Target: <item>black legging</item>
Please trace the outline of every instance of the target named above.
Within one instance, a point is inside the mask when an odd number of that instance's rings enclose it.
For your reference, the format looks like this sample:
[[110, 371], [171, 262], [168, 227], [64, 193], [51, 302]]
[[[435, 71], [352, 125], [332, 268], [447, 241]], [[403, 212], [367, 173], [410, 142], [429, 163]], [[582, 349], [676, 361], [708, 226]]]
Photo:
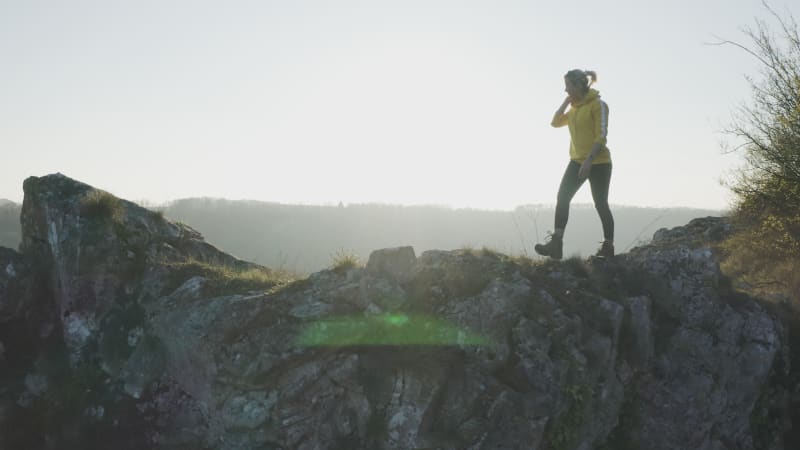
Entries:
[[[595, 207], [601, 219], [605, 240], [614, 240], [614, 221], [608, 203], [608, 198], [612, 167], [612, 163], [593, 165], [588, 178]], [[569, 205], [572, 199], [585, 180], [578, 180], [578, 173], [581, 165], [577, 162], [570, 160], [561, 182], [558, 193], [555, 217], [555, 228], [563, 230], [566, 226], [569, 214]]]

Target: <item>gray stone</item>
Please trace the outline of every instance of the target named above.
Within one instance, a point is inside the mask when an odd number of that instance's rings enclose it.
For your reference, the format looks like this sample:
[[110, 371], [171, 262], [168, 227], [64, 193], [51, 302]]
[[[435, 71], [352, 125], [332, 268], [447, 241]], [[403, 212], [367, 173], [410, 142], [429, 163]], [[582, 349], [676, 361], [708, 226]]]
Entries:
[[276, 392], [255, 391], [247, 393], [243, 395], [235, 395], [228, 399], [223, 407], [222, 411], [223, 419], [226, 429], [234, 430], [249, 429], [256, 429], [265, 423], [269, 418], [270, 413], [278, 397]]
[[631, 361], [635, 365], [642, 368], [646, 367], [653, 357], [654, 351], [654, 345], [652, 333], [651, 316], [652, 301], [646, 296], [627, 298], [625, 304], [628, 321], [628, 326], [626, 330], [627, 344]]
[[404, 247], [390, 248], [373, 251], [370, 255], [366, 268], [367, 272], [374, 276], [382, 276], [400, 283], [408, 281], [412, 276], [416, 258], [413, 248], [409, 246]]
[[48, 382], [46, 376], [38, 373], [26, 375], [24, 382], [27, 389], [31, 394], [38, 397], [43, 395], [47, 391], [48, 387]]
[[206, 278], [199, 276], [194, 276], [187, 280], [170, 295], [170, 299], [178, 301], [193, 300], [199, 299], [203, 288], [207, 282]]

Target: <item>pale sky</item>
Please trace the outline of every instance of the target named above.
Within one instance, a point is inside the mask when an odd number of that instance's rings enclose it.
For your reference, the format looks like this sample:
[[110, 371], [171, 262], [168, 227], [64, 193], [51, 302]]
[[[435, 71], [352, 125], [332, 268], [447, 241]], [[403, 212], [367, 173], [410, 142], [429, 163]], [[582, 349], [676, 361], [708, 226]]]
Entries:
[[[21, 202], [24, 178], [59, 172], [128, 199], [155, 203], [200, 196], [310, 204], [363, 203], [426, 204], [507, 210], [523, 204], [554, 203], [560, 178], [568, 161], [569, 134], [566, 128], [552, 129], [548, 123], [565, 96], [562, 76], [573, 67], [598, 71], [596, 86], [610, 107], [608, 144], [615, 164], [609, 201], [616, 205], [727, 208], [731, 197], [719, 182], [742, 158], [721, 152], [722, 132], [737, 106], [751, 98], [745, 75], [759, 76], [757, 61], [736, 47], [704, 45], [717, 36], [749, 44], [741, 29], [769, 16], [759, 0], [583, 1], [437, 0], [129, 1], [108, 0], [84, 1], [0, 0], [0, 197]], [[776, 11], [798, 13], [798, 7], [773, 1]], [[591, 202], [588, 184], [576, 197], [575, 203]]]

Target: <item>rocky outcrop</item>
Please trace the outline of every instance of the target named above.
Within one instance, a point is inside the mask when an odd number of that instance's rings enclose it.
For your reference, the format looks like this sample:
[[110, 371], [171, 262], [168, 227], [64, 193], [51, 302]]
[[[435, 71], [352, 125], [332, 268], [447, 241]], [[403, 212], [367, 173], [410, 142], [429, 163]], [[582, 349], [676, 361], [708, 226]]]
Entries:
[[685, 227], [657, 232], [651, 245], [635, 249], [626, 256], [626, 260], [639, 266], [663, 282], [670, 293], [657, 303], [659, 310], [657, 326], [669, 332], [655, 343], [659, 346], [650, 368], [636, 383], [631, 393], [638, 400], [630, 407], [640, 423], [629, 432], [635, 441], [648, 444], [645, 448], [783, 448], [779, 433], [774, 433], [775, 425], [763, 420], [766, 411], [758, 410], [770, 402], [767, 385], [774, 371], [783, 372], [788, 366], [785, 330], [756, 303], [737, 294], [725, 286], [728, 281], [721, 276], [711, 243], [725, 236], [730, 227], [725, 220], [708, 218], [693, 221]]
[[[25, 197], [21, 216], [22, 228], [21, 252], [38, 267], [52, 287], [53, 301], [59, 317], [64, 339], [73, 361], [78, 361], [87, 344], [97, 341], [102, 345], [106, 339], [120, 340], [119, 331], [124, 334], [144, 324], [135, 322], [118, 329], [118, 315], [130, 316], [144, 304], [160, 295], [160, 284], [165, 282], [164, 267], [171, 263], [190, 260], [208, 264], [245, 268], [250, 265], [218, 250], [204, 241], [200, 235], [188, 226], [167, 221], [161, 215], [62, 175], [57, 174], [40, 178], [31, 177], [24, 182]], [[102, 329], [108, 324], [115, 329]]]
[[[37, 438], [5, 432], [0, 448], [85, 448], [350, 449], [780, 449], [785, 425], [770, 379], [788, 369], [785, 331], [780, 323], [753, 300], [733, 291], [719, 271], [713, 244], [727, 233], [725, 219], [703, 218], [678, 229], [658, 231], [653, 242], [610, 260], [536, 262], [485, 251], [429, 251], [416, 256], [410, 247], [375, 251], [366, 267], [330, 269], [290, 283], [241, 284], [244, 274], [271, 272], [218, 251], [188, 227], [60, 175], [26, 180], [21, 253], [0, 253], [0, 264], [7, 260], [44, 280], [60, 342], [48, 344], [64, 351], [41, 350], [39, 359], [18, 363], [16, 380], [0, 396], [0, 427], [34, 427]], [[27, 299], [2, 297], [9, 274], [0, 279], [0, 310], [18, 312]]]

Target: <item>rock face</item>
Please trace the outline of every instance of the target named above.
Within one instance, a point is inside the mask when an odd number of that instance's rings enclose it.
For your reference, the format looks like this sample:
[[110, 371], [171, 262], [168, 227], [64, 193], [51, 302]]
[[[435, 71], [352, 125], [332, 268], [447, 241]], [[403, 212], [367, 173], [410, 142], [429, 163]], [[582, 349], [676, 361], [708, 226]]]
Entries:
[[[663, 281], [671, 294], [658, 304], [661, 314], [657, 326], [670, 330], [668, 338], [659, 342], [650, 370], [639, 379], [632, 394], [639, 400], [632, 406], [635, 416], [640, 417], [639, 426], [630, 432], [637, 442], [650, 442], [645, 448], [782, 448], [781, 440], [771, 434], [768, 424], [753, 419], [765, 412], [757, 410], [767, 401], [765, 387], [772, 372], [784, 364], [787, 338], [783, 329], [762, 309], [749, 301], [739, 301], [732, 292], [726, 290], [713, 252], [707, 243], [724, 235], [728, 226], [725, 221], [718, 219], [693, 220], [687, 227], [657, 233], [651, 245], [633, 250], [626, 258]], [[732, 414], [732, 410], [750, 414]]]
[[[100, 343], [118, 330], [102, 330], [104, 323], [112, 321], [118, 312], [125, 314], [158, 296], [159, 283], [165, 277], [150, 272], [155, 268], [171, 262], [190, 260], [217, 265], [244, 266], [248, 264], [222, 252], [205, 242], [197, 232], [185, 225], [171, 223], [158, 214], [58, 174], [46, 177], [27, 179], [24, 184], [25, 197], [21, 218], [23, 228], [21, 250], [28, 259], [37, 263], [48, 274], [65, 342], [74, 362], [81, 358], [86, 345], [99, 339]], [[122, 332], [127, 333], [129, 327], [144, 325], [137, 323], [122, 327]]]
[[[702, 218], [676, 230], [660, 230], [652, 243], [612, 259], [537, 263], [486, 251], [428, 251], [416, 257], [410, 247], [375, 251], [366, 268], [330, 269], [301, 280], [257, 287], [233, 282], [244, 273], [269, 271], [219, 252], [192, 229], [60, 175], [26, 180], [21, 253], [0, 250], [0, 320], [39, 330], [48, 319], [53, 333], [43, 336], [31, 358], [16, 357], [0, 397], [0, 448], [329, 449], [782, 449], [785, 415], [778, 407], [782, 393], [770, 388], [770, 380], [788, 369], [785, 330], [756, 302], [730, 290], [716, 263], [713, 243], [727, 233], [725, 219]], [[31, 305], [49, 305], [54, 313], [25, 316]], [[5, 345], [5, 354], [15, 353], [14, 346]]]

